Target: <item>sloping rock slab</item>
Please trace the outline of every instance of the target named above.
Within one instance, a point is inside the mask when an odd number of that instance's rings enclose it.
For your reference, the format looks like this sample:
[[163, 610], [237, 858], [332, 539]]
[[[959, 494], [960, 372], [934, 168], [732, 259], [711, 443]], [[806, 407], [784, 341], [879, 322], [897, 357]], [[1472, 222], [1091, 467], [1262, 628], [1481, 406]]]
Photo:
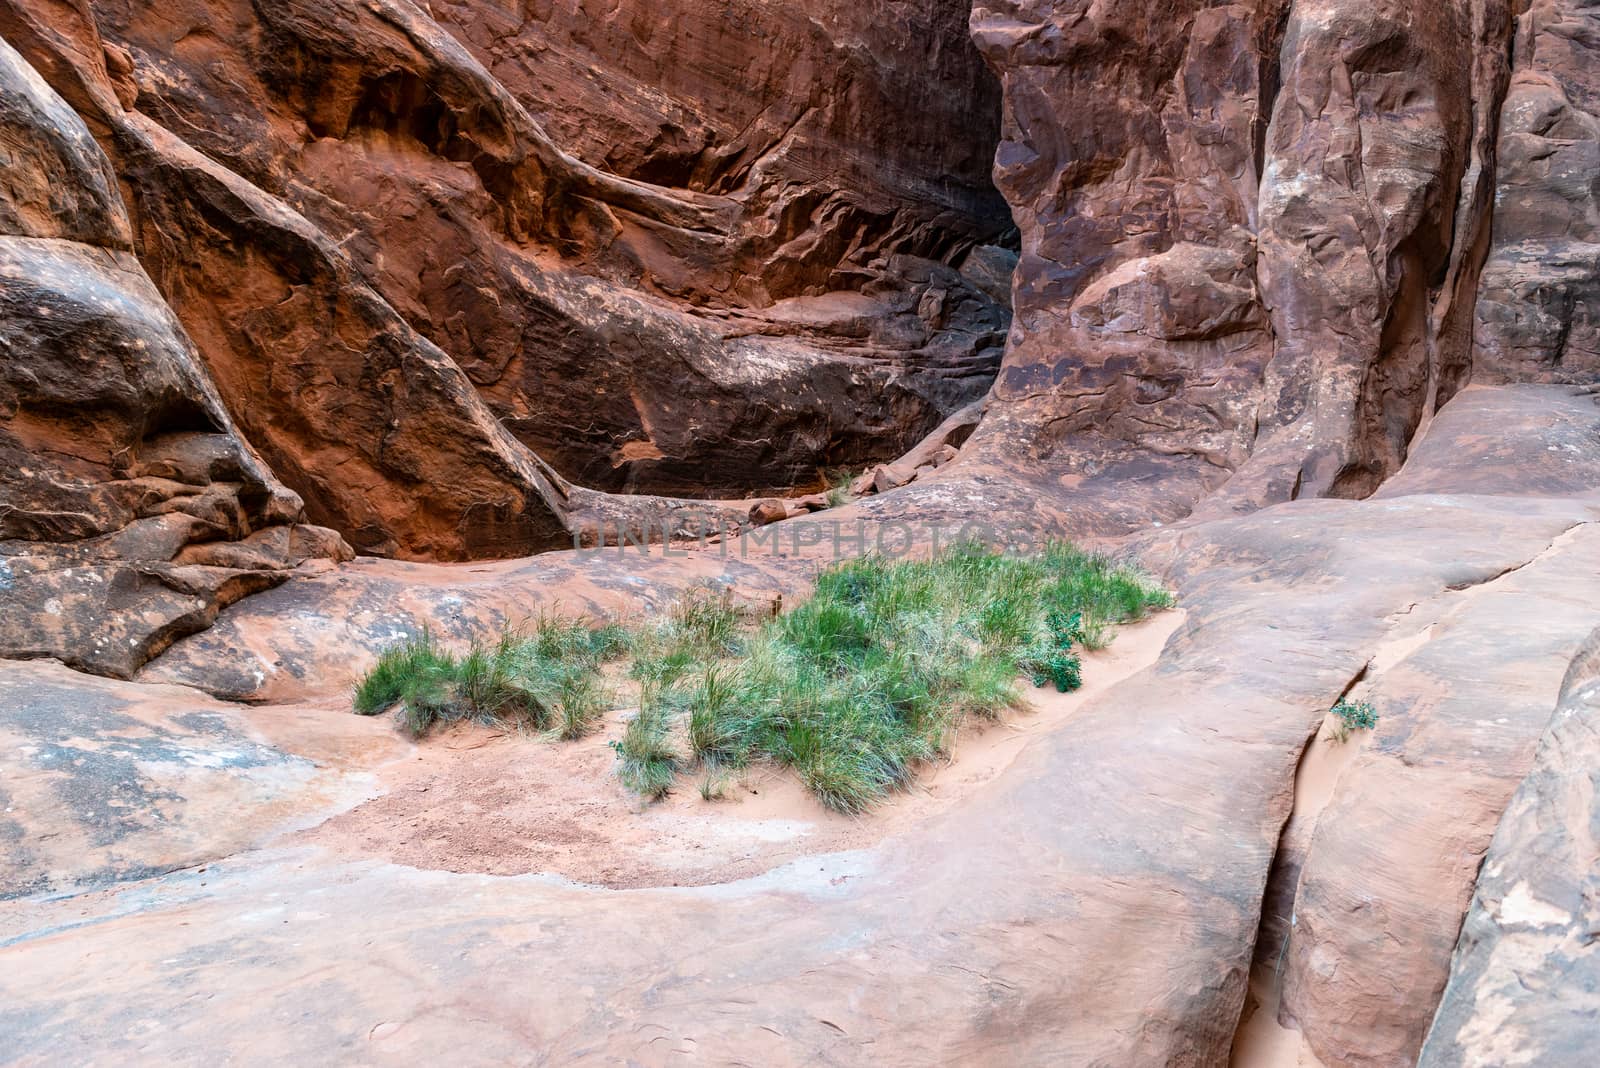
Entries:
[[[22, 1056], [160, 1055], [181, 1063], [227, 1056], [404, 1060], [470, 1052], [475, 1060], [539, 1057], [563, 1063], [668, 1063], [687, 1054], [715, 1062], [1210, 1065], [1224, 1062], [1240, 1014], [1262, 899], [1305, 743], [1409, 606], [1527, 565], [1574, 524], [1600, 521], [1596, 498], [1430, 494], [1368, 502], [1304, 501], [1162, 535], [1143, 550], [1168, 573], [1189, 615], [1156, 664], [1093, 702], [963, 807], [864, 853], [817, 857], [753, 880], [711, 888], [603, 892], [537, 877], [489, 879], [346, 861], [324, 853], [266, 853], [225, 861], [199, 882], [183, 875], [93, 898], [27, 902], [18, 922], [30, 933], [0, 951], [0, 1026], [21, 1037]], [[85, 994], [75, 962], [84, 954], [135, 962]], [[1444, 412], [1430, 433], [1466, 433]]]
[[1580, 1065], [1593, 1059], [1600, 1008], [1600, 632], [1596, 630], [1570, 667], [1559, 708], [1540, 746], [1533, 770], [1518, 788], [1490, 845], [1456, 953], [1454, 966], [1419, 1062], [1420, 1068], [1476, 1068], [1512, 1064]]

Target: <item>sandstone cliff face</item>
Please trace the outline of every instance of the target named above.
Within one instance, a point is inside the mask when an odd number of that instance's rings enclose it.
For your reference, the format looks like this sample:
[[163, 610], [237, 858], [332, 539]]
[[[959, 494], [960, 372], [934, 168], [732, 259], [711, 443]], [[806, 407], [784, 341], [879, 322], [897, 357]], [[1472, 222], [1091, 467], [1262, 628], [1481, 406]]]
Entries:
[[10, 160], [0, 186], [0, 471], [0, 656], [51, 656], [88, 670], [126, 676], [175, 640], [209, 625], [222, 606], [286, 580], [289, 569], [311, 557], [347, 559], [350, 551], [333, 531], [299, 524], [302, 502], [275, 479], [235, 430], [193, 347], [133, 255], [131, 231], [112, 169], [80, 119], [7, 44], [0, 40], [0, 144]]
[[1016, 288], [1017, 322], [994, 399], [1015, 412], [1005, 436], [1028, 435], [1037, 457], [1068, 479], [1132, 456], [1186, 511], [1203, 492], [1228, 483], [1210, 508], [1253, 507], [1302, 495], [1366, 496], [1401, 464], [1414, 431], [1469, 377], [1475, 284], [1487, 237], [1498, 99], [1505, 81], [1510, 9], [1500, 0], [1450, 0], [1423, 19], [1411, 4], [1267, 0], [1258, 3], [984, 4], [974, 6], [974, 35], [1006, 82], [1006, 138], [997, 155], [996, 176], [1014, 205], [1025, 243]]
[[1515, 29], [1514, 74], [1503, 104], [1496, 156], [1497, 184], [1494, 240], [1482, 281], [1474, 340], [1474, 371], [1480, 380], [1592, 381], [1600, 369], [1600, 190], [1595, 177], [1600, 171], [1600, 49], [1594, 7], [1579, 0], [1533, 0], [1523, 4]]
[[[686, 36], [702, 25], [738, 57], [782, 56], [791, 73], [763, 87], [702, 86], [723, 113], [699, 151], [670, 166], [644, 145], [595, 167], [572, 149], [622, 148], [645, 106], [666, 127], [664, 91], [584, 89], [601, 66], [624, 71], [641, 54], [643, 26], [576, 10], [563, 20], [527, 14], [522, 36], [495, 5], [440, 7], [497, 47], [570, 56], [536, 67], [558, 92], [513, 61], [489, 69], [425, 9], [403, 0], [373, 5], [229, 1], [170, 6], [84, 4], [71, 64], [108, 48], [121, 68], [123, 105], [100, 117], [146, 218], [141, 251], [212, 362], [252, 439], [307, 499], [370, 550], [411, 556], [498, 555], [549, 547], [539, 525], [549, 488], [512, 471], [498, 442], [424, 472], [383, 462], [385, 412], [346, 425], [335, 443], [316, 434], [329, 406], [368, 405], [396, 351], [433, 364], [442, 352], [503, 427], [561, 474], [589, 487], [708, 495], [782, 487], [814, 478], [817, 465], [889, 458], [988, 387], [1009, 317], [1003, 303], [954, 270], [976, 246], [1002, 237], [1010, 221], [984, 175], [997, 102], [951, 3], [907, 23], [823, 24], [766, 10], [693, 9], [675, 23]], [[364, 486], [396, 499], [413, 497], [421, 480], [471, 482], [516, 524], [486, 544], [448, 546], [413, 524], [366, 513], [332, 474], [346, 448], [367, 452]], [[824, 64], [835, 69], [826, 94], [804, 105], [790, 81]], [[10, 21], [48, 39], [39, 4], [19, 4]], [[933, 64], [931, 81], [918, 54], [884, 47], [915, 30]], [[545, 131], [550, 115], [584, 135], [571, 145]], [[352, 329], [389, 338], [381, 348], [335, 336]], [[200, 219], [206, 184], [233, 183]], [[562, 36], [579, 26], [598, 52], [587, 54]], [[679, 108], [712, 106], [690, 95]]]

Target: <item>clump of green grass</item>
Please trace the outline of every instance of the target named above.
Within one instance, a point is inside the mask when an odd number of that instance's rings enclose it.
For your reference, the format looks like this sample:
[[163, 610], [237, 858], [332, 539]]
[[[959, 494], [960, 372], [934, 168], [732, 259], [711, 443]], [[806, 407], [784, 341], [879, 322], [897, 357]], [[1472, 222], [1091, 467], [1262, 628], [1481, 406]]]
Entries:
[[638, 711], [628, 723], [620, 740], [610, 743], [618, 756], [618, 774], [626, 788], [652, 799], [658, 799], [666, 795], [675, 783], [679, 765], [679, 756], [672, 742], [667, 706], [658, 700], [645, 700]]
[[722, 800], [727, 797], [728, 780], [725, 774], [714, 768], [709, 768], [699, 786], [700, 797], [705, 801], [713, 801]]
[[1329, 710], [1337, 721], [1331, 728], [1330, 740], [1340, 743], [1347, 742], [1352, 732], [1356, 730], [1369, 730], [1377, 727], [1378, 715], [1374, 706], [1366, 701], [1355, 702], [1341, 700]]
[[859, 474], [847, 469], [838, 469], [831, 472], [825, 472], [825, 494], [829, 508], [836, 508], [850, 503], [854, 498], [851, 492], [851, 486]]
[[626, 630], [614, 625], [590, 626], [580, 621], [546, 615], [527, 628], [507, 631], [493, 646], [475, 642], [460, 657], [444, 649], [428, 631], [384, 652], [356, 688], [355, 711], [372, 716], [397, 708], [400, 725], [415, 738], [437, 726], [465, 720], [525, 726], [540, 730], [553, 730], [565, 738], [582, 737], [603, 715], [610, 701], [600, 674], [601, 664], [626, 652]]
[[1113, 624], [1132, 621], [1171, 604], [1170, 596], [1133, 571], [1062, 545], [1035, 557], [1008, 557], [967, 545], [932, 560], [892, 562], [870, 557], [835, 565], [820, 576], [810, 600], [754, 630], [740, 659], [704, 664], [684, 673], [690, 748], [696, 758], [713, 766], [739, 766], [760, 755], [793, 768], [805, 785], [829, 807], [859, 813], [909, 781], [916, 763], [947, 753], [967, 717], [995, 717], [1022, 700], [1015, 681], [1024, 674], [1069, 690], [1081, 684], [1081, 665], [1072, 646], [1100, 647]]
[[354, 696], [355, 711], [362, 715], [377, 715], [399, 704], [421, 704], [432, 706], [444, 698], [460, 669], [457, 659], [438, 646], [429, 630], [425, 629], [420, 634], [384, 651], [376, 664], [360, 682]]
[[670, 688], [698, 665], [733, 655], [741, 650], [744, 638], [745, 613], [733, 602], [728, 592], [700, 586], [685, 593], [661, 619], [644, 625], [631, 633], [629, 646], [633, 656], [632, 676], [644, 685], [653, 684], [662, 689]]
[[590, 731], [608, 705], [600, 664], [628, 654], [641, 705], [614, 746], [622, 783], [647, 797], [661, 798], [691, 762], [706, 769], [702, 795], [719, 794], [725, 774], [760, 758], [788, 766], [825, 805], [846, 813], [861, 812], [910, 780], [917, 764], [949, 752], [961, 727], [972, 718], [994, 718], [1022, 702], [1019, 678], [1069, 691], [1083, 683], [1079, 648], [1101, 648], [1112, 628], [1173, 604], [1170, 596], [1141, 575], [1100, 556], [1055, 543], [1036, 556], [1006, 556], [969, 544], [927, 560], [894, 562], [870, 557], [837, 564], [820, 574], [811, 598], [781, 616], [756, 623], [723, 589], [693, 589], [656, 620], [631, 630], [548, 617], [489, 646], [475, 644], [459, 658], [439, 647], [428, 633], [387, 651], [357, 689], [356, 709], [368, 715], [398, 706], [404, 726], [418, 736], [437, 723], [465, 719], [519, 723], [574, 739]]

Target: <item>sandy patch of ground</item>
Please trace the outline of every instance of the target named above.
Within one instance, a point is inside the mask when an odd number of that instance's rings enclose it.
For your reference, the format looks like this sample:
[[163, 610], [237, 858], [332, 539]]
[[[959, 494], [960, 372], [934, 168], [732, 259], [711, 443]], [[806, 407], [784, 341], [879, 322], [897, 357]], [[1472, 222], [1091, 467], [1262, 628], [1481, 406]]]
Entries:
[[1235, 1040], [1229, 1068], [1324, 1068], [1323, 1062], [1311, 1051], [1301, 1031], [1282, 1025], [1278, 1020], [1280, 985], [1278, 977], [1270, 966], [1259, 966], [1253, 971], [1246, 1004]]
[[960, 737], [950, 762], [924, 768], [912, 788], [863, 817], [844, 817], [821, 807], [791, 774], [762, 764], [725, 783], [723, 800], [703, 800], [699, 787], [703, 773], [685, 775], [679, 788], [661, 802], [647, 805], [617, 782], [609, 740], [620, 735], [624, 712], [612, 713], [603, 732], [570, 744], [476, 727], [460, 727], [431, 738], [404, 757], [379, 769], [388, 792], [298, 836], [344, 855], [369, 856], [419, 868], [504, 875], [551, 872], [585, 883], [618, 888], [721, 883], [755, 875], [806, 854], [855, 849], [870, 845], [955, 805], [997, 778], [1029, 744], [1061, 727], [1085, 704], [1154, 662], [1184, 616], [1176, 610], [1120, 631], [1110, 649], [1085, 656], [1085, 687], [1072, 695], [1031, 689], [1032, 708]]
[[[1301, 1031], [1278, 1021], [1282, 983], [1282, 959], [1259, 963], [1253, 968], [1247, 998], [1233, 1046], [1230, 1068], [1324, 1068], [1323, 1062], [1311, 1051]], [[1330, 711], [1317, 733], [1310, 740], [1297, 769], [1291, 821], [1305, 840], [1335, 793], [1339, 778], [1356, 759], [1369, 735], [1358, 731], [1342, 742], [1336, 736], [1340, 719]], [[1428, 641], [1432, 627], [1382, 647], [1372, 663], [1393, 664]], [[1351, 699], [1361, 699], [1360, 691], [1351, 693]]]

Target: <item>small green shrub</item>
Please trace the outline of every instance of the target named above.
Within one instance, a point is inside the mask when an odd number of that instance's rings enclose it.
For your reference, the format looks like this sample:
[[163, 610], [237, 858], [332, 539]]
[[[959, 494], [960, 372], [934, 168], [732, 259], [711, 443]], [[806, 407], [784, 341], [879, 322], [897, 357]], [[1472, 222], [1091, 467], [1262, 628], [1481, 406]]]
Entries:
[[705, 795], [722, 773], [761, 757], [789, 766], [825, 806], [858, 813], [909, 782], [918, 763], [947, 753], [963, 723], [972, 717], [993, 718], [1021, 701], [1019, 676], [1069, 692], [1083, 684], [1079, 649], [1103, 646], [1111, 628], [1172, 605], [1172, 597], [1135, 572], [1067, 545], [1055, 543], [1036, 556], [1004, 556], [975, 545], [960, 545], [930, 560], [894, 562], [868, 556], [824, 569], [810, 598], [780, 617], [755, 623], [722, 590], [693, 589], [656, 620], [631, 630], [545, 616], [526, 631], [507, 632], [494, 647], [475, 644], [459, 659], [438, 647], [427, 633], [386, 652], [357, 689], [356, 710], [370, 715], [398, 705], [405, 727], [420, 736], [435, 723], [468, 717], [524, 724], [574, 739], [588, 732], [610, 706], [600, 673], [603, 662], [631, 654], [630, 672], [640, 685], [640, 709], [615, 743], [619, 776], [628, 788], [655, 799], [669, 791], [685, 761], [674, 744], [674, 729], [682, 723], [691, 760], [706, 768]]
[[657, 700], [642, 702], [640, 709], [629, 722], [620, 740], [610, 743], [618, 756], [618, 775], [628, 789], [652, 799], [659, 799], [667, 794], [675, 782], [679, 764], [678, 755], [671, 742], [667, 708]]
[[436, 725], [470, 719], [556, 731], [564, 738], [582, 737], [602, 716], [610, 699], [600, 675], [601, 663], [622, 653], [624, 631], [614, 626], [591, 627], [573, 620], [544, 616], [527, 630], [507, 630], [492, 647], [474, 642], [460, 658], [442, 649], [428, 631], [381, 654], [377, 664], [358, 684], [354, 701], [356, 712], [372, 716], [396, 707], [400, 724], [409, 733], [419, 738]]
[[1046, 612], [1046, 640], [1034, 645], [1025, 659], [1024, 666], [1036, 686], [1054, 684], [1059, 692], [1066, 694], [1082, 687], [1082, 665], [1080, 657], [1072, 651], [1075, 645], [1089, 645], [1081, 611], [1068, 614], [1057, 607]]
[[1354, 730], [1369, 730], [1376, 727], [1378, 720], [1376, 709], [1369, 701], [1354, 702], [1341, 700], [1329, 710], [1337, 721], [1332, 728], [1331, 739], [1340, 743], [1346, 742]]
[[1053, 684], [1060, 693], [1074, 692], [1082, 686], [1082, 664], [1079, 656], [1066, 650], [1054, 650], [1041, 660], [1035, 663], [1032, 677], [1034, 685], [1042, 687]]

